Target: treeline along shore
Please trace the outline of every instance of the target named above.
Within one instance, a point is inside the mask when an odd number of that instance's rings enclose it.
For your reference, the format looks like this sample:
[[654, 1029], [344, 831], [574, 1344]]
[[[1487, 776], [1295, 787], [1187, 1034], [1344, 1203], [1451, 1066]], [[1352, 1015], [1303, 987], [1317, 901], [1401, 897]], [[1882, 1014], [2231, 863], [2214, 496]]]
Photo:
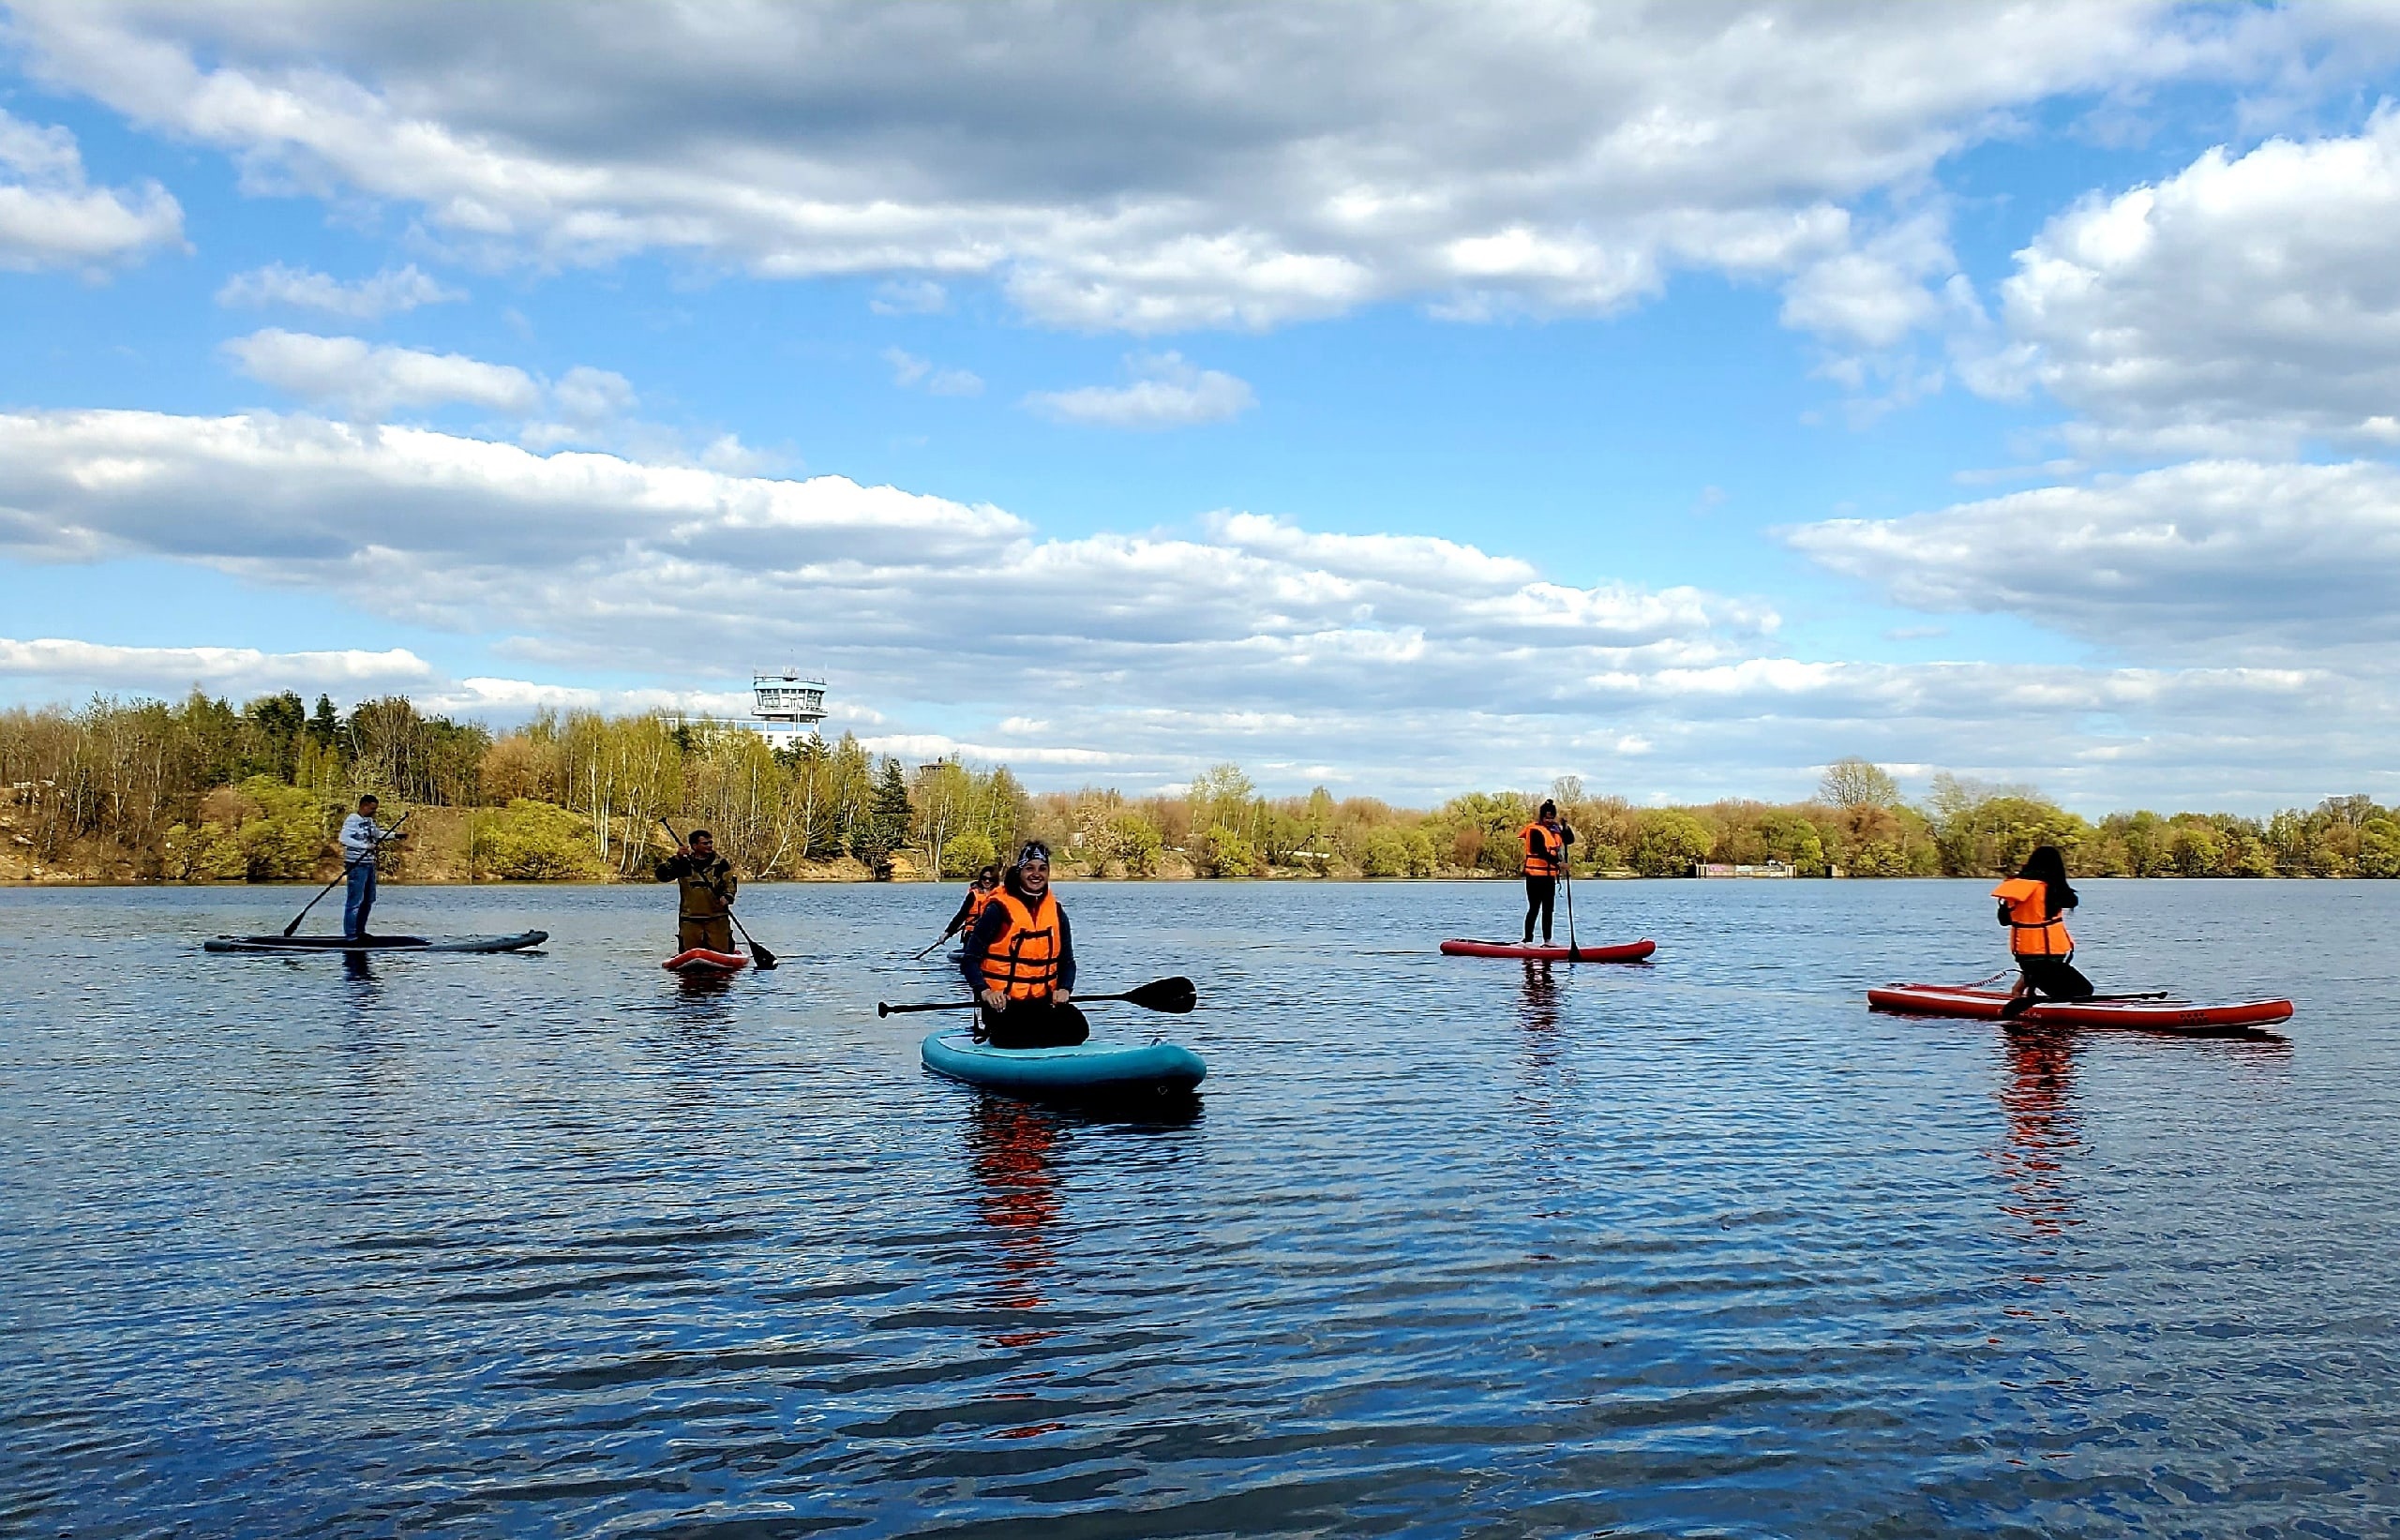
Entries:
[[2121, 812], [2092, 823], [2024, 788], [1938, 774], [1921, 803], [1906, 800], [1889, 773], [1860, 758], [1832, 764], [1811, 800], [1640, 808], [1566, 778], [1540, 791], [1470, 791], [1426, 811], [1328, 793], [1269, 799], [1230, 763], [1199, 774], [1183, 796], [1028, 792], [1005, 766], [913, 765], [871, 754], [851, 736], [779, 752], [750, 732], [710, 720], [547, 712], [509, 733], [419, 712], [406, 696], [382, 696], [340, 712], [328, 695], [267, 695], [240, 706], [196, 692], [179, 704], [97, 698], [82, 709], [15, 709], [0, 714], [0, 881], [204, 882], [322, 880], [340, 870], [332, 832], [358, 793], [379, 792], [387, 819], [411, 809], [411, 842], [385, 865], [387, 881], [643, 881], [661, 850], [660, 816], [708, 828], [742, 871], [756, 877], [837, 880], [959, 877], [1037, 835], [1050, 843], [1063, 875], [1081, 877], [1455, 877], [1515, 875], [1519, 830], [1541, 796], [1554, 796], [1577, 833], [1578, 875], [1686, 876], [1712, 866], [1802, 876], [1990, 875], [2011, 870], [2034, 845], [2059, 845], [2078, 875], [2400, 877], [2400, 814], [2353, 795], [2260, 819], [2220, 813]]

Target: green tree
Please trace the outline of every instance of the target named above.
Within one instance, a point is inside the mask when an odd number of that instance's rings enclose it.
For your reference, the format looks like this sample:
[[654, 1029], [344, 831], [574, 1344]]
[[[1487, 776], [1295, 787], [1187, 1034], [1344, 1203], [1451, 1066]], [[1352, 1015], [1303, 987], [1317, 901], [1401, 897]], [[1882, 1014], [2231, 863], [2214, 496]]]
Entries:
[[480, 867], [504, 879], [527, 881], [595, 880], [606, 876], [609, 869], [594, 849], [586, 820], [569, 810], [550, 803], [520, 798], [512, 800], [503, 810], [478, 817], [471, 842], [474, 857]]
[[1163, 833], [1145, 815], [1129, 810], [1111, 818], [1104, 830], [1106, 855], [1119, 864], [1128, 876], [1147, 877], [1156, 875], [1164, 848]]
[[2224, 843], [2215, 828], [2205, 821], [2176, 823], [2169, 840], [2169, 852], [2174, 870], [2182, 876], [2195, 877], [2217, 875], [2226, 856]]
[[2362, 876], [2377, 878], [2400, 878], [2400, 822], [2389, 817], [2376, 817], [2364, 821], [2358, 829], [2359, 845], [2356, 869]]
[[1709, 829], [1689, 814], [1675, 809], [1651, 809], [1640, 814], [1631, 859], [1634, 869], [1645, 876], [1658, 877], [1688, 875], [1692, 864], [1705, 860], [1713, 844]]
[[1264, 860], [1254, 846], [1236, 830], [1218, 823], [1201, 833], [1194, 855], [1194, 864], [1200, 875], [1208, 878], [1264, 876], [1266, 870]]
[[865, 814], [855, 826], [851, 840], [851, 853], [866, 865], [877, 880], [889, 880], [892, 875], [892, 854], [907, 843], [912, 810], [904, 775], [898, 758], [886, 755], [873, 784]]
[[944, 847], [940, 874], [947, 877], [970, 877], [986, 865], [994, 864], [997, 860], [996, 848], [990, 838], [980, 830], [968, 830], [948, 841]]

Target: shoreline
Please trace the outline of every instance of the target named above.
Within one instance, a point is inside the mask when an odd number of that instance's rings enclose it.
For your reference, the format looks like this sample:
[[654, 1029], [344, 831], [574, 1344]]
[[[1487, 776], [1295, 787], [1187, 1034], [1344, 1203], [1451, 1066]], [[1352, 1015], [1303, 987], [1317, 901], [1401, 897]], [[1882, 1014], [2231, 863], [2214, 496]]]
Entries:
[[[1374, 876], [1312, 874], [1206, 877], [1192, 875], [1072, 875], [1053, 878], [1058, 886], [1087, 884], [1186, 886], [1295, 885], [1395, 886], [1449, 883], [1516, 885], [1523, 880], [1520, 875], [1461, 871], [1426, 876]], [[251, 882], [66, 876], [0, 877], [0, 891], [99, 889], [221, 890], [231, 891], [279, 889], [307, 890], [331, 882], [332, 877]], [[1842, 882], [1879, 883], [1914, 881], [1975, 883], [1994, 880], [1992, 875], [1944, 874], [1766, 877], [1649, 876], [1630, 870], [1579, 875], [1574, 881], [1588, 883], [1642, 882], [1736, 886]], [[661, 885], [639, 879], [412, 879], [381, 878], [378, 889], [639, 890]], [[969, 879], [901, 876], [879, 879], [842, 875], [775, 877], [744, 875], [742, 888], [888, 887], [963, 888]], [[2223, 882], [2377, 883], [2382, 878], [2280, 874], [2233, 876], [2159, 873], [2147, 875], [2077, 876], [2076, 883]]]

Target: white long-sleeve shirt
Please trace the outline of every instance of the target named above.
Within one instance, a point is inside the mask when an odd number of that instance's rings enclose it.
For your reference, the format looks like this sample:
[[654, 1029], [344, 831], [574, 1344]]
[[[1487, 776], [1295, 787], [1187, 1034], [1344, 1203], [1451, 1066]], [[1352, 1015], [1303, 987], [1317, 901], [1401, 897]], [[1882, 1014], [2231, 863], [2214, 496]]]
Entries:
[[384, 833], [375, 820], [363, 814], [353, 813], [346, 817], [338, 835], [338, 842], [346, 861], [361, 866], [375, 865], [375, 851]]

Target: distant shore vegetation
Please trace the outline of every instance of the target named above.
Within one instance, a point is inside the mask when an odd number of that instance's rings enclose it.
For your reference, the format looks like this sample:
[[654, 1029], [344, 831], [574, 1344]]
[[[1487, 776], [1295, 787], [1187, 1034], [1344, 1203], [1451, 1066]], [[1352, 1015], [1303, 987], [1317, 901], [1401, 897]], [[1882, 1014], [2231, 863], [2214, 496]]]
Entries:
[[198, 692], [179, 703], [97, 698], [81, 709], [15, 709], [0, 714], [0, 880], [298, 882], [339, 871], [332, 832], [359, 793], [380, 793], [387, 819], [412, 808], [411, 841], [387, 868], [398, 881], [642, 879], [666, 847], [659, 818], [711, 830], [740, 868], [757, 876], [836, 879], [962, 877], [1040, 836], [1066, 875], [1088, 877], [1459, 877], [1515, 875], [1519, 829], [1543, 796], [1554, 797], [1578, 833], [1577, 875], [1680, 876], [1709, 867], [1809, 876], [1988, 876], [2011, 871], [2035, 845], [2059, 845], [2078, 875], [2400, 877], [2400, 814], [2356, 795], [2257, 818], [2221, 813], [2135, 811], [2089, 821], [2022, 787], [1938, 774], [1922, 801], [1909, 802], [1888, 772], [1860, 758], [1832, 764], [1810, 801], [1638, 807], [1567, 778], [1540, 790], [1472, 791], [1419, 810], [1326, 791], [1270, 799], [1231, 763], [1199, 773], [1185, 795], [1129, 797], [1110, 789], [1029, 793], [1005, 765], [913, 764], [871, 754], [851, 736], [778, 752], [753, 733], [712, 720], [548, 711], [508, 733], [419, 711], [406, 696], [382, 696], [340, 712], [328, 695], [270, 695], [238, 707]]

